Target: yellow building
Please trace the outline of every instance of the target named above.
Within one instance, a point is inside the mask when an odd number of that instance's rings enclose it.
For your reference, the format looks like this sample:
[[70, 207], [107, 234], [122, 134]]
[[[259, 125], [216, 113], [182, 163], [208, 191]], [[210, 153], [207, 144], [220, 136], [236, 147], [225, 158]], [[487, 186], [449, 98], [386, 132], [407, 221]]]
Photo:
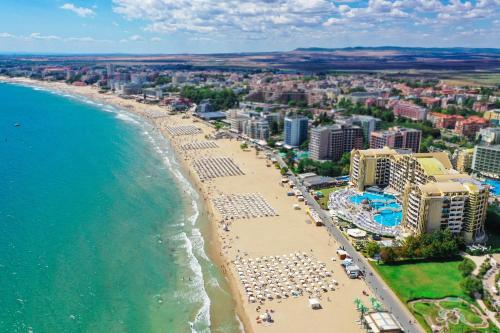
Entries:
[[455, 234], [462, 234], [467, 242], [482, 240], [485, 235], [484, 231], [488, 194], [488, 188], [471, 178], [462, 177], [442, 182], [432, 182], [425, 184], [408, 186], [403, 196], [403, 209], [404, 213], [402, 224], [406, 230], [419, 234], [447, 228]]
[[391, 161], [389, 187], [394, 191], [398, 193], [403, 193], [406, 187], [413, 184], [425, 184], [431, 181], [436, 181], [435, 177], [441, 175], [452, 173], [456, 174], [457, 172], [451, 168], [452, 166], [447, 154], [443, 152], [436, 152], [432, 153], [398, 154], [393, 156]]
[[458, 151], [456, 159], [456, 167], [457, 171], [469, 173], [472, 167], [473, 156], [474, 154], [474, 150], [473, 148], [471, 149], [467, 149]]
[[381, 149], [353, 150], [351, 153], [350, 174], [350, 181], [351, 185], [361, 191], [363, 191], [366, 187], [375, 186], [385, 187], [389, 184], [390, 168], [390, 158], [398, 153], [396, 151], [387, 147], [385, 147]]
[[499, 125], [500, 123], [500, 109], [493, 109], [495, 110], [491, 110], [484, 112], [483, 117], [484, 118], [488, 120], [491, 124], [495, 125]]
[[448, 154], [444, 152], [424, 153], [399, 153], [395, 150], [385, 147], [381, 149], [353, 150], [351, 154], [350, 185], [361, 191], [366, 188], [374, 185], [387, 188], [398, 195], [398, 199], [403, 205], [403, 226], [409, 231], [416, 233], [430, 232], [434, 230], [446, 228], [457, 234], [462, 234], [468, 242], [476, 241], [484, 237], [484, 227], [489, 189], [468, 175], [453, 169]]

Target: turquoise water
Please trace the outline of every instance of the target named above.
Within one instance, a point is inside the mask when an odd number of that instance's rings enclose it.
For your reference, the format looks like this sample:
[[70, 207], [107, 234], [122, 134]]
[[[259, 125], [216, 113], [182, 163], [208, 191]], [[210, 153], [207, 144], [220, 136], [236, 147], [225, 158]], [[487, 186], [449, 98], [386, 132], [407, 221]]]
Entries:
[[356, 195], [349, 197], [350, 201], [356, 204], [360, 204], [365, 199], [370, 200], [370, 206], [374, 209], [379, 211], [374, 216], [374, 220], [378, 223], [390, 227], [396, 226], [400, 224], [402, 219], [402, 214], [401, 205], [396, 202], [394, 196], [386, 194], [378, 194], [366, 192], [360, 195]]
[[231, 332], [238, 331], [231, 298], [218, 271], [206, 256], [200, 230], [206, 227], [196, 193], [178, 170], [167, 142], [161, 139], [150, 126], [132, 116], [110, 107], [30, 88], [0, 83], [0, 251], [0, 332], [182, 332], [209, 332]]
[[500, 196], [500, 180], [487, 179], [483, 182], [487, 185], [491, 185], [490, 192], [497, 196]]

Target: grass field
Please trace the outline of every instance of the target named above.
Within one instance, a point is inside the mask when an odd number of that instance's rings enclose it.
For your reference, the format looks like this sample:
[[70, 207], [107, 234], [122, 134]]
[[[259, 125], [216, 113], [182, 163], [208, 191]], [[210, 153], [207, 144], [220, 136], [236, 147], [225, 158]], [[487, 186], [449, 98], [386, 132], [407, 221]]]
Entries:
[[402, 301], [406, 303], [410, 300], [422, 298], [442, 298], [448, 296], [455, 296], [467, 298], [460, 287], [460, 281], [462, 277], [458, 267], [461, 261], [449, 261], [445, 262], [420, 262], [396, 265], [372, 264], [387, 283], [395, 292]]
[[500, 83], [500, 74], [496, 73], [475, 73], [473, 74], [464, 74], [450, 75], [446, 75], [444, 80], [446, 84], [450, 85], [465, 86], [474, 86], [481, 85], [492, 86], [496, 85]]
[[318, 202], [323, 209], [327, 210], [328, 208], [327, 206], [329, 198], [330, 193], [341, 189], [345, 188], [345, 186], [339, 186], [341, 187], [324, 188], [326, 189], [319, 190], [323, 195], [324, 196], [320, 198], [319, 197]]

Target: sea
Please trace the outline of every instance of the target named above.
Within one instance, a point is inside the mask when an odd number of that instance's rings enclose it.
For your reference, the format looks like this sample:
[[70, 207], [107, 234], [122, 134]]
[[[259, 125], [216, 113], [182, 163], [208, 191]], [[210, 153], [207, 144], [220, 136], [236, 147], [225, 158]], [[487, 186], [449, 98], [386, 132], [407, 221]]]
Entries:
[[0, 83], [0, 332], [93, 332], [135, 332], [214, 332], [229, 333], [242, 331], [227, 284], [216, 265], [207, 257], [207, 234], [211, 230], [198, 194], [184, 175], [168, 142], [149, 124], [138, 117], [123, 110], [78, 96], [15, 84]]

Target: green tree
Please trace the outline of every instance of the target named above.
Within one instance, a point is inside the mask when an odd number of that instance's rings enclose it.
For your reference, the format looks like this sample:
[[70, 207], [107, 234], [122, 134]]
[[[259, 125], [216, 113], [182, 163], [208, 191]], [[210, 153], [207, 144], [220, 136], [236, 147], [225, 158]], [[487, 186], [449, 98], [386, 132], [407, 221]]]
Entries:
[[283, 175], [284, 175], [288, 172], [288, 168], [286, 167], [282, 167], [280, 170], [280, 174]]
[[481, 280], [475, 277], [469, 276], [460, 281], [460, 285], [464, 292], [468, 294], [469, 296], [474, 297], [474, 294], [477, 293], [482, 294], [483, 292], [483, 288]]
[[300, 146], [299, 148], [302, 150], [308, 150], [309, 144], [309, 140], [305, 140]]
[[248, 148], [248, 144], [245, 142], [244, 144], [243, 142], [240, 146], [241, 149], [244, 150]]
[[374, 259], [375, 255], [379, 254], [381, 249], [379, 244], [373, 240], [366, 245], [364, 250], [367, 256]]
[[394, 248], [392, 247], [385, 247], [380, 250], [380, 254], [381, 260], [385, 263], [391, 263], [397, 260], [398, 259], [397, 254]]
[[339, 162], [341, 167], [341, 173], [344, 174], [348, 174], [350, 170], [350, 152], [346, 152], [345, 154], [344, 152]]
[[272, 148], [274, 148], [276, 145], [276, 139], [272, 137], [270, 137], [267, 141], [267, 145]]
[[271, 122], [270, 127], [270, 131], [272, 135], [276, 135], [280, 133], [281, 131], [278, 121], [275, 120]]
[[466, 277], [470, 275], [472, 273], [476, 266], [474, 262], [470, 259], [468, 258], [464, 258], [464, 260], [459, 264], [458, 268], [462, 273], [463, 276]]

